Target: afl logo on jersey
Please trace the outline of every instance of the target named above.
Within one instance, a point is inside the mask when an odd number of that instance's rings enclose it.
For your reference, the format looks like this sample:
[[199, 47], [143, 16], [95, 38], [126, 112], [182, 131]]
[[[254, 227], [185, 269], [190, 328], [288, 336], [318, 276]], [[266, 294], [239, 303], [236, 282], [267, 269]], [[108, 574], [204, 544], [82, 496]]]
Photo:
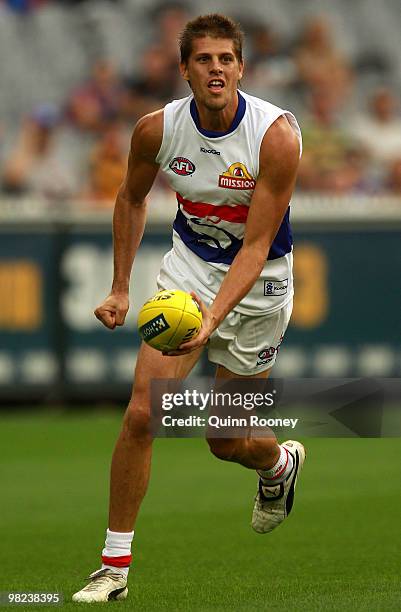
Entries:
[[196, 168], [194, 164], [188, 159], [184, 157], [176, 157], [169, 163], [169, 168], [176, 174], [180, 176], [187, 176], [193, 174]]
[[244, 164], [239, 162], [231, 164], [227, 171], [222, 173], [219, 177], [219, 187], [231, 189], [247, 190], [251, 190], [255, 188], [256, 182], [251, 175]]

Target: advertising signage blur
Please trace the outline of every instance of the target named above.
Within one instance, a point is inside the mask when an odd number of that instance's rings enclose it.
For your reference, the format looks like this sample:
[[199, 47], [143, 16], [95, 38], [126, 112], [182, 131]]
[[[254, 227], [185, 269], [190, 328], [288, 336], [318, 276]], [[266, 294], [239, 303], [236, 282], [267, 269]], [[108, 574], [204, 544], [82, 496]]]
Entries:
[[[0, 235], [0, 398], [17, 398], [27, 393], [50, 399], [84, 398], [88, 396], [126, 397], [129, 392], [139, 343], [136, 321], [139, 308], [156, 290], [156, 278], [162, 257], [171, 246], [168, 230], [152, 231], [146, 234], [135, 262], [131, 287], [131, 307], [125, 326], [111, 332], [102, 326], [93, 315], [94, 308], [109, 292], [112, 274], [112, 249], [109, 225], [71, 229], [60, 224], [56, 227], [3, 230]], [[398, 281], [400, 264], [399, 234], [390, 229], [350, 231], [346, 229], [326, 227], [317, 229], [299, 228], [295, 233], [294, 261], [295, 269], [295, 299], [292, 320], [281, 347], [275, 373], [279, 376], [315, 377], [378, 376], [399, 376], [401, 372], [401, 356], [399, 330], [399, 314], [401, 310], [401, 295]], [[206, 360], [197, 367], [197, 373], [213, 373]]]

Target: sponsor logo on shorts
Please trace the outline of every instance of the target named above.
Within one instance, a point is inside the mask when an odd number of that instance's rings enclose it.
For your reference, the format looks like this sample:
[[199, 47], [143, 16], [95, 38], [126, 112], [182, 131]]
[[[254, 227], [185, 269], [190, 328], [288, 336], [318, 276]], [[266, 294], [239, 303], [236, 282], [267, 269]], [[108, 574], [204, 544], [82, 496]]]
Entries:
[[277, 296], [286, 295], [288, 288], [288, 278], [283, 280], [264, 280], [264, 296]]
[[279, 342], [276, 347], [272, 346], [266, 348], [261, 350], [258, 354], [258, 360], [256, 364], [258, 366], [267, 364], [271, 362], [278, 353], [285, 334], [281, 334]]
[[235, 163], [231, 164], [227, 171], [222, 173], [219, 177], [218, 186], [224, 188], [242, 190], [252, 190], [255, 188], [256, 182], [251, 175], [244, 164], [236, 161]]
[[180, 176], [187, 176], [193, 174], [196, 168], [193, 162], [188, 159], [184, 157], [176, 157], [169, 163], [169, 168], [176, 174]]
[[152, 339], [156, 337], [162, 333], [170, 328], [170, 326], [167, 322], [163, 314], [161, 314], [155, 317], [139, 328], [139, 332], [143, 339], [148, 340]]
[[200, 152], [210, 154], [221, 155], [220, 151], [218, 151], [214, 149], [207, 149], [201, 146], [200, 148]]

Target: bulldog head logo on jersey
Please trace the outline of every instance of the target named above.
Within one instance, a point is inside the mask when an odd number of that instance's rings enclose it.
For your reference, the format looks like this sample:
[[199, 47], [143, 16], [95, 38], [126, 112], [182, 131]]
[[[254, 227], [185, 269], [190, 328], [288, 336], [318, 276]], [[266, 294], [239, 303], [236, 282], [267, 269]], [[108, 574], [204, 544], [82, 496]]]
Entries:
[[251, 175], [244, 164], [240, 162], [236, 162], [231, 164], [227, 171], [222, 173], [219, 177], [219, 187], [231, 189], [246, 190], [255, 189], [256, 182]]

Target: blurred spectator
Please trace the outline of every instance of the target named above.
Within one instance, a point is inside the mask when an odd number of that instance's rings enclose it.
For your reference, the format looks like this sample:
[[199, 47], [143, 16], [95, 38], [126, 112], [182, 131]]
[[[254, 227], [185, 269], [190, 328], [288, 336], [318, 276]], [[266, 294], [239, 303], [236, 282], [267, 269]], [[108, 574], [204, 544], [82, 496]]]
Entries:
[[42, 104], [36, 108], [32, 115], [23, 122], [17, 144], [9, 158], [5, 160], [2, 178], [2, 191], [11, 195], [18, 195], [33, 194], [55, 199], [62, 199], [75, 195], [78, 185], [78, 178], [63, 151], [59, 138], [60, 134], [59, 115], [57, 111], [52, 105]]
[[401, 196], [401, 157], [398, 158], [393, 160], [393, 162], [391, 163], [387, 178], [386, 185], [386, 190], [395, 195]]
[[[255, 21], [254, 13], [245, 5], [237, 14], [247, 33], [245, 78], [243, 86], [245, 90], [293, 111], [299, 118], [304, 137], [304, 151], [299, 174], [299, 188], [334, 193], [375, 192], [379, 189], [400, 193], [401, 126], [400, 99], [389, 87], [374, 91], [367, 112], [359, 108], [356, 117], [347, 109], [354, 80], [359, 89], [357, 100], [371, 83], [371, 75], [382, 83], [390, 71], [391, 61], [387, 66], [385, 52], [373, 45], [367, 49], [356, 40], [355, 64], [363, 73], [354, 75], [347, 59], [337, 47], [326, 17], [315, 17], [306, 22], [301, 33], [293, 28], [290, 47], [276, 30], [262, 21]], [[149, 23], [142, 37], [149, 42], [141, 57], [139, 74], [123, 81], [111, 62], [104, 59], [96, 62], [87, 80], [68, 95], [65, 106], [65, 121], [61, 123], [57, 113], [50, 105], [40, 105], [31, 116], [23, 119], [16, 144], [13, 125], [18, 109], [4, 102], [3, 141], [0, 133], [1, 189], [12, 194], [41, 194], [51, 198], [65, 198], [83, 192], [101, 206], [113, 201], [125, 168], [127, 146], [122, 141], [125, 129], [131, 131], [133, 123], [140, 117], [161, 107], [174, 98], [189, 95], [188, 86], [180, 77], [177, 65], [178, 52], [177, 39], [182, 28], [191, 15], [186, 0], [153, 0], [148, 6]], [[1, 15], [10, 20], [2, 29], [4, 51], [9, 46], [4, 34], [21, 21], [10, 14], [10, 9], [26, 14], [45, 4], [49, 7], [55, 0], [0, 0]], [[44, 86], [39, 98], [47, 92], [52, 100], [65, 99], [65, 90], [71, 81], [63, 77], [63, 65], [46, 72], [46, 79], [38, 79]], [[29, 81], [24, 53], [34, 48], [28, 34], [21, 48], [21, 57], [15, 52], [11, 54], [14, 64], [6, 62], [4, 68], [27, 86]], [[68, 6], [89, 0], [56, 0], [65, 6], [54, 16], [49, 8], [23, 26], [32, 26], [32, 39], [42, 16], [68, 18]], [[101, 32], [112, 55], [115, 44], [113, 28]], [[127, 16], [127, 3], [114, 3], [115, 11]], [[164, 183], [161, 177], [156, 187], [162, 192]], [[41, 57], [52, 57], [43, 46]], [[13, 95], [9, 100], [24, 99], [24, 95]], [[31, 100], [38, 99], [37, 92], [32, 92]], [[115, 123], [122, 120], [126, 122], [121, 128]], [[50, 20], [42, 23], [48, 28]], [[60, 54], [68, 54], [68, 48]]]
[[119, 116], [120, 111], [122, 91], [122, 85], [120, 80], [112, 63], [105, 60], [100, 60], [93, 66], [91, 78], [72, 93], [66, 105], [66, 110], [67, 116], [73, 125], [79, 129], [87, 131], [98, 132], [111, 120]]
[[353, 77], [350, 65], [346, 59], [334, 45], [330, 28], [328, 21], [323, 17], [314, 17], [307, 22], [301, 35], [301, 40], [295, 51], [294, 58], [297, 64], [300, 81], [308, 88], [324, 87], [326, 89], [331, 88], [339, 97], [344, 98], [349, 92]]
[[259, 22], [258, 24], [249, 24], [247, 28], [247, 45], [250, 49], [244, 81], [245, 85], [245, 89], [262, 98], [266, 97], [266, 91], [270, 88], [285, 88], [294, 82], [297, 77], [297, 70], [294, 62], [280, 40], [278, 33], [268, 26]]
[[369, 158], [366, 152], [358, 146], [354, 146], [349, 142], [344, 151], [343, 159], [339, 165], [333, 172], [329, 172], [325, 178], [325, 182], [322, 189], [338, 195], [343, 195], [349, 193], [372, 193], [376, 191], [377, 187], [376, 183], [370, 175], [369, 168]]
[[191, 17], [187, 4], [178, 0], [165, 0], [158, 3], [151, 11], [150, 15], [153, 23], [157, 25], [155, 44], [160, 45], [163, 49], [167, 61], [177, 69], [177, 63], [179, 60], [179, 54], [177, 41], [182, 30], [187, 22]]
[[145, 114], [161, 108], [175, 96], [179, 74], [178, 68], [176, 62], [173, 67], [164, 51], [164, 47], [154, 45], [146, 50], [142, 58], [142, 70], [139, 78], [127, 80], [125, 84], [125, 91], [122, 97], [122, 108], [124, 116], [132, 121], [135, 121]]
[[380, 165], [384, 165], [401, 156], [401, 127], [400, 100], [396, 97], [395, 93], [388, 88], [380, 88], [374, 92], [369, 102], [369, 114], [362, 114], [357, 116], [350, 126], [353, 135], [369, 152], [373, 160]]
[[114, 201], [125, 174], [127, 162], [127, 158], [126, 154], [127, 148], [126, 144], [123, 140], [123, 134], [119, 125], [116, 123], [110, 125], [104, 132], [92, 151], [90, 157], [88, 184], [83, 193], [83, 197], [88, 199], [93, 204], [99, 206], [110, 206], [114, 205]]
[[1, 121], [0, 124], [0, 167], [1, 167], [3, 163], [4, 151], [4, 125]]
[[51, 0], [4, 0], [4, 3], [8, 8], [14, 12], [22, 14], [27, 14], [32, 12], [40, 8], [49, 2]]
[[363, 148], [355, 145], [339, 118], [338, 100], [331, 87], [312, 90], [309, 97], [309, 115], [302, 123], [304, 149], [300, 164], [298, 179], [298, 185], [301, 189], [309, 191], [315, 190], [323, 192], [342, 193], [349, 191], [368, 191], [372, 189], [368, 176], [368, 158]]

